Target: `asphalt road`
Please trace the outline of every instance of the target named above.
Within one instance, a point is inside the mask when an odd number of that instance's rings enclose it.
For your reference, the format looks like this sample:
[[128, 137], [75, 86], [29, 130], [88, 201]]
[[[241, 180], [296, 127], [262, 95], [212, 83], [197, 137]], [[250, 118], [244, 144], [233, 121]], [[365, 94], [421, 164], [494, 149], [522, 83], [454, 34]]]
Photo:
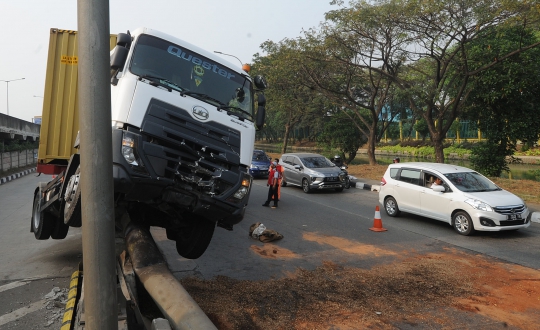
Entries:
[[[540, 247], [540, 224], [534, 222], [529, 228], [514, 232], [482, 233], [469, 237], [459, 236], [449, 225], [424, 218], [405, 214], [398, 218], [389, 218], [381, 211], [383, 226], [387, 232], [374, 232], [369, 230], [373, 225], [378, 196], [376, 192], [353, 188], [340, 192], [317, 192], [307, 195], [298, 187], [283, 187], [279, 208], [273, 209], [261, 206], [266, 199], [267, 189], [265, 180], [255, 180], [245, 219], [230, 232], [218, 227], [206, 253], [198, 260], [186, 260], [177, 255], [173, 242], [167, 240], [163, 229], [155, 228], [153, 233], [172, 270], [178, 278], [195, 275], [208, 279], [221, 275], [237, 279], [257, 280], [283, 277], [299, 268], [314, 269], [326, 261], [358, 267], [367, 267], [391, 261], [404, 251], [414, 251], [418, 253], [439, 252], [449, 247], [489, 256], [535, 269], [540, 269], [538, 254]], [[0, 325], [0, 329], [41, 329], [52, 321], [50, 328], [59, 328], [63, 306], [45, 297], [55, 287], [68, 288], [69, 278], [82, 259], [81, 231], [71, 227], [67, 239], [58, 241], [54, 240], [37, 241], [29, 230], [33, 191], [39, 182], [48, 181], [51, 177], [31, 174], [0, 186]], [[275, 254], [265, 249], [266, 245], [248, 236], [249, 226], [257, 221], [285, 236], [281, 241], [274, 242], [279, 248]], [[396, 254], [378, 253], [384, 251], [396, 251]], [[364, 249], [355, 248], [361, 243]]]

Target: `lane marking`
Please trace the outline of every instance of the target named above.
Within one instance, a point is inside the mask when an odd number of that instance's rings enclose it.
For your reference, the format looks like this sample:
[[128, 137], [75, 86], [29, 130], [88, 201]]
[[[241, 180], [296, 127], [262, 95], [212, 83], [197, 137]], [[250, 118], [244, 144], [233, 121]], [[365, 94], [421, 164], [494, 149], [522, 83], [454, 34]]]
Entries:
[[12, 312], [11, 313], [0, 316], [0, 326], [15, 321], [20, 318], [21, 318], [30, 313], [32, 313], [42, 308], [46, 305], [47, 301], [45, 300], [41, 300], [39, 301], [31, 304], [25, 307], [23, 307]]
[[0, 293], [11, 289], [25, 285], [31, 282], [28, 281], [17, 281], [1, 286], [0, 287]]

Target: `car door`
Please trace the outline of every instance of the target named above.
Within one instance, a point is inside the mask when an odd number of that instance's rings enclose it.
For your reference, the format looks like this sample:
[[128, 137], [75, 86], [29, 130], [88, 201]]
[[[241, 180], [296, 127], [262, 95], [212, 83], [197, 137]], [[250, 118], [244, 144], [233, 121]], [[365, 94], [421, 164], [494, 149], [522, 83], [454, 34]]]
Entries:
[[425, 188], [421, 184], [421, 169], [402, 168], [394, 186], [394, 196], [398, 204], [400, 210], [417, 214], [423, 215], [421, 207], [421, 202], [420, 197], [421, 191]]
[[[293, 179], [293, 183], [297, 185], [301, 185], [301, 181], [303, 170], [302, 171], [303, 165], [300, 160], [297, 156], [292, 156], [292, 168], [291, 175]], [[300, 166], [300, 169], [296, 169], [295, 166]]]
[[[451, 216], [450, 204], [453, 196], [453, 192], [445, 181], [445, 177], [441, 175], [437, 175], [429, 172], [423, 172], [424, 180], [424, 186], [420, 195], [420, 204], [424, 215], [430, 218], [447, 222], [450, 222]], [[441, 179], [445, 188], [445, 192], [441, 192], [433, 191], [431, 187], [431, 182], [430, 178], [434, 178], [437, 177]]]

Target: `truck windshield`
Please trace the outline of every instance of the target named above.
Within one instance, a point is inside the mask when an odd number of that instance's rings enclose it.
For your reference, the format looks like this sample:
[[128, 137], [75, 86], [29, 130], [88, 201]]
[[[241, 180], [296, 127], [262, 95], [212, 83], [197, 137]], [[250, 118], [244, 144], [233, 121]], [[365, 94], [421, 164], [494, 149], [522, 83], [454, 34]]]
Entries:
[[[251, 82], [243, 75], [188, 49], [159, 38], [147, 35], [141, 35], [136, 44], [130, 65], [130, 71], [137, 76], [161, 80], [162, 84], [170, 88], [185, 92], [206, 102], [214, 105], [224, 107], [230, 110], [239, 109], [238, 113], [247, 113], [252, 118], [254, 111], [254, 103]], [[207, 97], [198, 97], [202, 95]]]

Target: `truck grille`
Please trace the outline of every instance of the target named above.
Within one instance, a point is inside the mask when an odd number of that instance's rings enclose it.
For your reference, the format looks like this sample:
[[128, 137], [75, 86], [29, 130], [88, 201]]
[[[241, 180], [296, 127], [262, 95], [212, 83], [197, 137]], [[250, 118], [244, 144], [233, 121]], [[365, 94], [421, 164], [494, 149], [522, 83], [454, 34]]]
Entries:
[[525, 209], [525, 205], [521, 204], [522, 205], [502, 206], [498, 207], [494, 207], [494, 211], [496, 212], [504, 215], [519, 214], [523, 213]]
[[203, 123], [195, 120], [189, 115], [188, 111], [160, 101], [152, 99], [141, 127], [143, 138], [142, 148], [157, 176], [175, 180], [183, 185], [187, 185], [193, 189], [201, 190], [213, 195], [222, 195], [240, 181], [240, 132], [218, 123], [211, 121]]

